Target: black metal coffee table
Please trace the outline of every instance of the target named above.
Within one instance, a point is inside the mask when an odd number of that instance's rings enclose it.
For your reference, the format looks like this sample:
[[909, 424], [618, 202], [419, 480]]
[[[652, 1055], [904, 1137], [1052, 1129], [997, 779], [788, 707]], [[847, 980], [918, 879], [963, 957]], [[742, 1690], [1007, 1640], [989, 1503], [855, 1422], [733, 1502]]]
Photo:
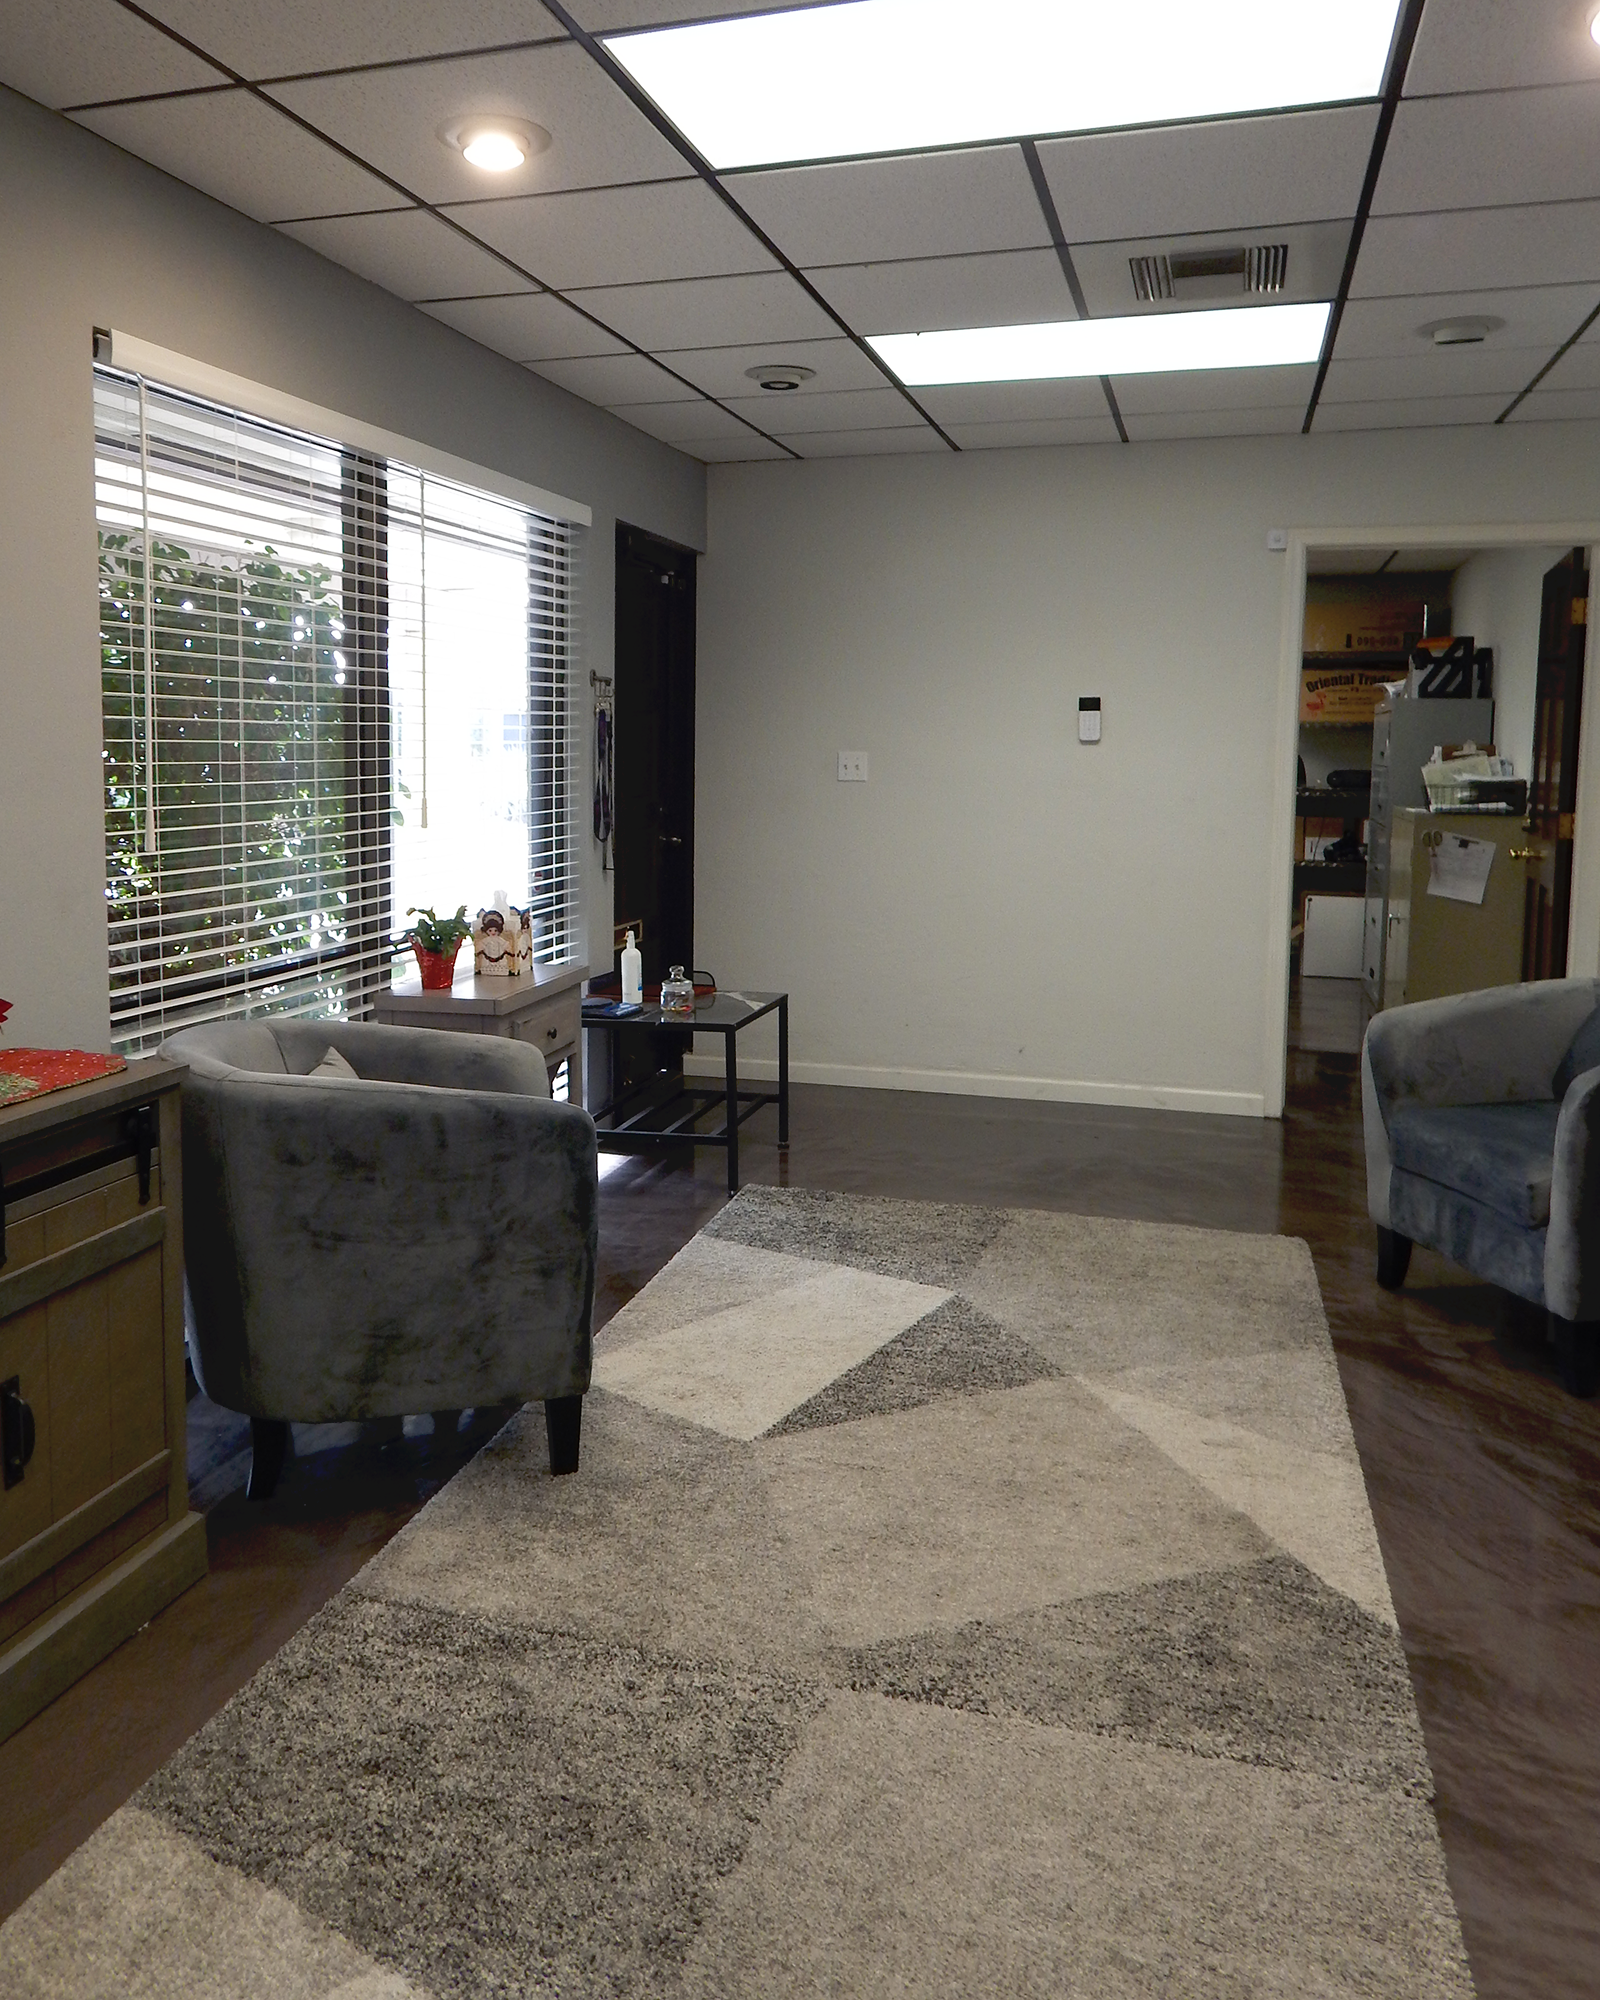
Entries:
[[[655, 1095], [655, 1079], [642, 1083], [593, 1110], [600, 1151], [617, 1153], [646, 1152], [678, 1144], [720, 1146], [727, 1150], [729, 1192], [739, 1188], [739, 1127], [765, 1105], [777, 1106], [779, 1145], [788, 1144], [788, 994], [724, 990], [697, 1002], [693, 1016], [665, 1013], [656, 1003], [624, 1016], [584, 1014], [583, 1029], [608, 1033], [613, 1061], [607, 1066], [610, 1077], [617, 1075], [616, 1051], [620, 1036], [642, 1033], [722, 1034], [725, 1052], [724, 1087], [686, 1083], [666, 1099]], [[778, 1086], [776, 1091], [739, 1090], [735, 1039], [741, 1029], [775, 1011], [778, 1018]], [[706, 1130], [697, 1123], [721, 1106], [723, 1122]]]

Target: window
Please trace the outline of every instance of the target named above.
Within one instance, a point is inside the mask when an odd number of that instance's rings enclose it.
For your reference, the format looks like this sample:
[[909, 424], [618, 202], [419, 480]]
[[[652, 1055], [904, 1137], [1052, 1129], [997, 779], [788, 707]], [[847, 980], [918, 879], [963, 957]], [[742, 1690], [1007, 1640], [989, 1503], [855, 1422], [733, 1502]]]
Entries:
[[121, 1051], [144, 1052], [181, 1024], [268, 1011], [358, 1016], [387, 979], [408, 905], [475, 906], [499, 888], [534, 911], [537, 956], [557, 962], [575, 950], [575, 875], [568, 767], [571, 530], [567, 524], [428, 472], [245, 415], [100, 367], [95, 382], [112, 1036]]

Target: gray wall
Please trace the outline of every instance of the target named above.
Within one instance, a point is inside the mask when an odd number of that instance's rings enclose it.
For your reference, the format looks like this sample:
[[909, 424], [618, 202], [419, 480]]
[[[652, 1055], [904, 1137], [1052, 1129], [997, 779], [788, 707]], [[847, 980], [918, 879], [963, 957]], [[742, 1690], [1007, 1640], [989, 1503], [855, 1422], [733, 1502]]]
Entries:
[[[112, 327], [590, 504], [583, 577], [579, 716], [588, 716], [588, 667], [610, 671], [614, 524], [619, 516], [687, 546], [704, 547], [706, 481], [701, 466], [484, 349], [308, 251], [0, 87], [0, 779], [0, 995], [15, 1002], [7, 1043], [108, 1047], [100, 711], [92, 460], [91, 339], [94, 325]], [[610, 960], [610, 889], [585, 833], [587, 915], [597, 957]]]
[[1544, 575], [1566, 551], [1554, 546], [1481, 551], [1464, 563], [1456, 573], [1452, 606], [1454, 630], [1495, 649], [1496, 747], [1500, 754], [1513, 759], [1518, 777], [1530, 777], [1536, 701], [1537, 663]]
[[[1286, 648], [1297, 669], [1301, 605], [1287, 557], [1267, 552], [1267, 528], [1319, 529], [1326, 544], [1363, 539], [1361, 529], [1600, 520], [1600, 426], [1516, 426], [712, 468], [700, 602], [696, 960], [729, 982], [792, 989], [791, 1048], [798, 1077], [845, 1083], [1059, 1097], [1254, 1113], [1272, 1109], [1281, 1073], [1287, 848], [1295, 736], [1278, 734]], [[1103, 697], [1104, 741], [1079, 746], [1076, 701]], [[869, 752], [869, 783], [837, 782], [839, 749]]]

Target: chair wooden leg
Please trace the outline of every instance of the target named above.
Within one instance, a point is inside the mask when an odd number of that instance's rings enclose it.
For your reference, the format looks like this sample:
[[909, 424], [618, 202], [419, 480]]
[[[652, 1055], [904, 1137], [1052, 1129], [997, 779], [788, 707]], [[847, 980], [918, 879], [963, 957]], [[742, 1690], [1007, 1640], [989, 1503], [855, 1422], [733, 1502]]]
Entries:
[[1377, 1229], [1377, 1283], [1384, 1290], [1396, 1291], [1403, 1285], [1409, 1266], [1413, 1245], [1411, 1240], [1380, 1225]]
[[247, 1498], [254, 1502], [263, 1502], [271, 1498], [278, 1481], [290, 1442], [289, 1424], [285, 1421], [251, 1418], [252, 1461], [247, 1488]]
[[550, 1468], [553, 1475], [561, 1476], [575, 1473], [579, 1466], [581, 1424], [583, 1399], [581, 1395], [545, 1399], [545, 1409]]
[[1563, 1386], [1575, 1397], [1591, 1398], [1600, 1390], [1600, 1323], [1569, 1321], [1553, 1313], [1547, 1313], [1547, 1326], [1550, 1340], [1555, 1352]]

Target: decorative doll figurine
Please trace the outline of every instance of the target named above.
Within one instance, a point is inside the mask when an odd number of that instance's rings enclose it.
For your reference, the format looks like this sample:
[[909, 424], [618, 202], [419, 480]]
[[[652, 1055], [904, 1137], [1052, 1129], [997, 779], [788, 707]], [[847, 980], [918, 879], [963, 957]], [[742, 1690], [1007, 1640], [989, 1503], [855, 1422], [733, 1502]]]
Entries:
[[511, 976], [517, 969], [515, 936], [508, 932], [506, 913], [499, 907], [478, 910], [473, 932], [475, 959], [475, 971], [478, 976]]
[[518, 974], [531, 974], [533, 969], [533, 919], [531, 909], [519, 909], [513, 908], [511, 912], [515, 930], [515, 969]]

